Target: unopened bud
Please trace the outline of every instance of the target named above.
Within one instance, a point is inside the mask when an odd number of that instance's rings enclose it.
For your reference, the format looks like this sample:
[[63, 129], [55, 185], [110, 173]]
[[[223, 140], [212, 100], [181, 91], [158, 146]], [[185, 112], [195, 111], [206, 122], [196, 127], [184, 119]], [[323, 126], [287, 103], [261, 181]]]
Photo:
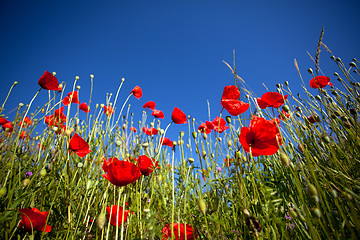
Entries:
[[207, 209], [207, 208], [205, 200], [200, 197], [198, 200], [198, 205], [200, 212], [202, 212], [205, 216]]
[[250, 211], [249, 213], [248, 209], [244, 208], [242, 210], [243, 214], [247, 216], [248, 217], [250, 217]]
[[230, 139], [227, 143], [227, 146], [230, 148], [232, 145], [232, 141]]
[[290, 164], [290, 160], [288, 156], [283, 152], [281, 152], [280, 155], [280, 161], [282, 165], [288, 167]]
[[4, 186], [0, 188], [0, 198], [4, 196], [5, 195], [7, 191], [6, 186], [5, 188]]
[[308, 185], [308, 189], [310, 196], [317, 196], [318, 194], [317, 190], [315, 186], [313, 184], [309, 183]]
[[190, 164], [194, 162], [194, 158], [188, 158], [188, 161]]
[[284, 84], [288, 87], [289, 86], [289, 82], [287, 81], [285, 81]]
[[201, 152], [203, 153], [202, 154], [203, 158], [207, 157], [205, 156], [207, 155], [205, 150]]
[[103, 229], [103, 226], [104, 228], [106, 218], [105, 213], [100, 213], [97, 218], [96, 220], [96, 224], [99, 229]]
[[181, 130], [179, 134], [181, 138], [183, 138], [185, 134], [183, 131], [182, 132]]
[[314, 215], [315, 216], [319, 218], [321, 217], [321, 213], [320, 209], [316, 208], [315, 208], [311, 209], [311, 210]]
[[79, 80], [79, 76], [77, 76], [76, 75], [75, 80]]
[[18, 84], [17, 80], [16, 82], [15, 80], [13, 84], [14, 86]]
[[40, 176], [43, 177], [45, 177], [47, 173], [45, 169], [42, 169], [40, 172]]
[[289, 112], [289, 110], [290, 110], [288, 105], [283, 105], [282, 108], [285, 112]]
[[193, 134], [192, 135], [195, 140], [197, 137], [197, 132], [195, 131], [191, 133]]
[[26, 186], [30, 183], [30, 179], [24, 179], [23, 184], [25, 186]]
[[350, 62], [350, 64], [348, 64], [352, 67], [356, 67], [356, 63], [354, 62]]
[[227, 123], [230, 124], [231, 122], [231, 116], [226, 116], [226, 118], [225, 118]]
[[203, 133], [203, 139], [206, 140], [207, 138], [207, 134], [205, 133]]
[[311, 74], [313, 74], [313, 72], [312, 68], [309, 68], [307, 71]]

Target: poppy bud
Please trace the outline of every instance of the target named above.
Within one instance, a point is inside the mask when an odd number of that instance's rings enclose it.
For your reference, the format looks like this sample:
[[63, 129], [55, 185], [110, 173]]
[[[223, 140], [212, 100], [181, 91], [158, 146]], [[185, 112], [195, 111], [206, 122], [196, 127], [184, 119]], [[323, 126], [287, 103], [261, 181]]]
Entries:
[[177, 144], [177, 142], [175, 141], [173, 141], [173, 146], [176, 146]]
[[20, 108], [24, 106], [24, 104], [23, 103], [19, 103], [19, 105], [18, 105]]
[[75, 79], [76, 81], [79, 80], [79, 76], [76, 76]]
[[222, 138], [220, 137], [219, 137], [216, 139], [220, 142], [222, 142]]
[[164, 129], [161, 129], [157, 130], [161, 133], [159, 134], [162, 135], [164, 134]]
[[99, 229], [103, 229], [103, 228], [105, 224], [106, 219], [105, 212], [104, 214], [103, 212], [99, 214], [96, 221], [96, 225], [97, 225]]
[[88, 179], [90, 180], [87, 180], [86, 184], [86, 188], [87, 190], [91, 188], [92, 186], [92, 180]]
[[188, 161], [190, 164], [194, 162], [194, 158], [188, 158]]
[[335, 60], [335, 56], [332, 55], [330, 58], [333, 60]]
[[289, 110], [290, 110], [288, 105], [283, 105], [282, 108], [285, 112], [289, 112]]
[[314, 215], [315, 216], [319, 218], [321, 217], [321, 213], [320, 209], [316, 208], [315, 208], [311, 209], [311, 210]]
[[205, 215], [207, 210], [206, 202], [205, 202], [203, 198], [200, 197], [198, 200], [198, 206], [200, 211]]
[[4, 186], [0, 188], [0, 198], [5, 195], [7, 190], [6, 191], [6, 186], [5, 188]]
[[245, 208], [242, 209], [243, 214], [247, 216], [248, 217], [250, 217], [250, 212]]
[[15, 80], [13, 84], [14, 86], [18, 84], [17, 80], [16, 82]]
[[337, 191], [335, 189], [331, 189], [330, 192], [330, 193], [333, 198], [337, 198]]
[[310, 195], [313, 196], [317, 196], [318, 194], [316, 187], [310, 183], [308, 185], [308, 190]]
[[123, 124], [122, 127], [123, 130], [127, 129], [126, 128], [126, 124]]
[[288, 167], [290, 164], [290, 160], [288, 156], [283, 152], [281, 152], [280, 155], [280, 161], [282, 165]]
[[351, 59], [356, 62], [358, 62], [356, 58]]
[[226, 116], [226, 118], [225, 118], [227, 123], [230, 124], [231, 122], [231, 117], [230, 116]]
[[115, 143], [116, 146], [119, 147], [121, 146], [121, 141], [120, 140], [116, 140]]
[[356, 67], [356, 63], [354, 62], [350, 62], [350, 64], [348, 64], [352, 67]]
[[93, 79], [94, 77], [94, 75], [92, 74], [90, 74], [90, 78]]
[[182, 131], [181, 130], [179, 134], [181, 138], [184, 137], [185, 133]]
[[47, 173], [45, 169], [42, 169], [40, 172], [40, 176], [43, 177], [45, 177]]
[[297, 112], [296, 111], [296, 116], [299, 117], [301, 117], [301, 114]]
[[342, 62], [341, 59], [342, 58], [337, 57], [335, 60], [338, 62]]
[[189, 148], [191, 146], [188, 144], [186, 144], [186, 147]]
[[312, 68], [309, 68], [307, 71], [311, 74], [313, 74], [313, 72]]
[[329, 144], [331, 141], [329, 136], [325, 136], [321, 139], [327, 144]]
[[238, 162], [241, 158], [241, 153], [242, 152], [238, 151], [235, 153], [235, 157]]
[[82, 168], [83, 166], [83, 162], [82, 164], [81, 162], [77, 164], [78, 169], [79, 168]]
[[206, 158], [206, 151], [204, 150], [203, 149], [202, 154], [203, 158]]
[[319, 101], [321, 101], [321, 97], [318, 95], [316, 95], [315, 98], [316, 99]]
[[184, 141], [183, 140], [179, 140], [178, 142], [178, 146], [179, 144], [180, 146], [184, 144]]
[[299, 143], [298, 146], [298, 150], [303, 153], [304, 153], [304, 149], [303, 145]]
[[195, 131], [191, 133], [193, 134], [192, 135], [195, 140], [197, 137], [197, 132]]
[[227, 143], [227, 146], [230, 148], [232, 145], [232, 141], [230, 139]]
[[205, 141], [207, 138], [207, 134], [205, 133], [203, 133], [203, 137]]
[[284, 83], [288, 88], [289, 84], [288, 81], [285, 81]]
[[81, 87], [79, 86], [75, 87], [78, 89], [76, 90], [80, 90]]
[[145, 148], [146, 148], [150, 145], [148, 144], [150, 143], [146, 142], [141, 145]]

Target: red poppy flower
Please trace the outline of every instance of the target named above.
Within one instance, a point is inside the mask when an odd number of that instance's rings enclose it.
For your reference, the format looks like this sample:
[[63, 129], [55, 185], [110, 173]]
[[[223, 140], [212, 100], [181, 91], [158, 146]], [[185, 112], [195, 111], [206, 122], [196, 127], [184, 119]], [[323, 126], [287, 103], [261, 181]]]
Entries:
[[57, 78], [50, 73], [51, 72], [46, 71], [40, 78], [38, 81], [38, 83], [43, 89], [48, 90], [61, 91], [62, 88], [59, 85]]
[[225, 158], [224, 161], [224, 163], [226, 167], [230, 167], [231, 166], [233, 161], [235, 160], [231, 158], [232, 159]]
[[[230, 127], [226, 126], [226, 121], [222, 118], [216, 117], [212, 122], [213, 128], [214, 126], [214, 131], [216, 131], [220, 133], [221, 133]], [[208, 129], [209, 127], [210, 129], [211, 124], [207, 122]]]
[[171, 118], [174, 123], [178, 124], [182, 124], [187, 123], [187, 118], [186, 116], [179, 108], [175, 107], [172, 113], [172, 114]]
[[162, 240], [172, 239], [172, 228], [173, 230], [174, 236], [176, 240], [183, 240], [187, 239], [188, 240], [192, 240], [196, 239], [195, 230], [190, 224], [186, 224], [186, 227], [184, 223], [177, 224], [179, 223], [173, 223], [171, 228], [169, 224], [167, 224], [165, 225], [162, 230]]
[[142, 96], [142, 89], [138, 86], [137, 86], [131, 91], [131, 95], [132, 94], [138, 99], [140, 99]]
[[105, 115], [110, 116], [114, 113], [114, 109], [110, 106], [104, 106], [104, 111]]
[[4, 131], [11, 132], [13, 131], [13, 126], [11, 122], [7, 122], [3, 124], [2, 127]]
[[6, 123], [11, 122], [6, 119], [2, 117], [1, 119], [0, 117], [0, 125], [2, 125]]
[[24, 140], [25, 139], [29, 137], [28, 133], [25, 131], [24, 131], [20, 134], [19, 138]]
[[78, 93], [79, 92], [76, 91], [72, 92], [68, 93], [68, 94], [63, 100], [63, 104], [66, 106], [70, 104], [71, 103], [81, 104], [80, 103], [80, 102], [78, 98]]
[[[277, 152], [279, 148], [282, 144], [281, 138], [278, 127], [274, 120], [269, 121], [254, 115], [250, 123], [249, 127], [242, 127], [241, 130], [239, 140], [243, 147], [246, 152], [250, 153], [250, 147], [251, 149], [251, 153], [253, 156], [266, 155], [272, 155]], [[281, 120], [277, 120], [277, 122]]]
[[278, 116], [278, 118], [284, 121], [286, 121], [284, 120], [290, 117], [290, 115], [288, 113], [283, 110], [282, 111]]
[[232, 116], [236, 116], [240, 114], [245, 112], [249, 107], [249, 104], [246, 103], [238, 100], [240, 96], [240, 92], [236, 86], [231, 85], [229, 86], [225, 86], [221, 100], [221, 104]]
[[164, 115], [162, 111], [160, 110], [155, 110], [152, 112], [152, 116], [156, 117], [154, 118], [159, 118], [163, 119], [164, 117]]
[[156, 103], [153, 101], [150, 101], [146, 102], [143, 106], [143, 108], [150, 108], [151, 110], [155, 110]]
[[148, 135], [154, 135], [158, 134], [158, 130], [152, 127], [152, 128], [143, 127], [143, 129], [142, 129], [145, 134]]
[[165, 146], [173, 147], [173, 140], [172, 142], [169, 138], [165, 137], [161, 137], [163, 138], [160, 138], [160, 142], [162, 142], [162, 145], [167, 145]]
[[89, 146], [87, 142], [83, 139], [76, 133], [75, 133], [71, 139], [69, 145], [69, 150], [74, 151], [79, 157], [83, 157], [87, 155], [87, 154], [91, 152], [91, 150], [89, 150]]
[[90, 107], [84, 102], [85, 103], [81, 103], [79, 106], [79, 109], [87, 113], [90, 112]]
[[277, 92], [266, 92], [268, 93], [264, 93], [261, 98], [257, 98], [257, 102], [260, 108], [263, 109], [267, 108], [268, 107], [278, 108], [284, 104], [286, 99], [287, 99], [288, 95], [286, 95], [284, 96]]
[[[130, 212], [130, 210], [124, 210], [122, 206], [113, 205], [110, 207], [106, 207], [106, 211], [108, 212], [107, 218], [110, 220], [110, 224], [114, 226], [118, 226], [120, 227], [127, 219], [127, 217]], [[126, 201], [125, 206], [127, 206], [127, 202]], [[124, 215], [124, 220], [123, 218]]]
[[311, 88], [315, 88], [315, 89], [319, 87], [319, 88], [323, 88], [328, 85], [332, 86], [334, 85], [330, 82], [330, 78], [325, 76], [318, 76], [310, 80], [310, 86]]
[[137, 131], [138, 130], [134, 127], [130, 127], [130, 131], [133, 131], [135, 134]]
[[60, 109], [55, 110], [53, 115], [47, 116], [45, 118], [45, 123], [49, 124], [47, 125], [50, 126], [54, 126], [52, 125], [58, 126], [63, 125], [61, 124], [66, 123], [66, 117], [63, 112], [64, 108], [65, 107], [61, 107]]
[[20, 209], [19, 211], [21, 214], [21, 220], [19, 226], [20, 227], [24, 227], [25, 231], [31, 231], [33, 230], [45, 232], [50, 232], [51, 230], [51, 226], [47, 225], [46, 226], [47, 217], [49, 213], [50, 212], [42, 212], [37, 209], [38, 208], [27, 209], [23, 208], [25, 209]]
[[22, 124], [22, 128], [27, 128], [27, 127], [32, 125], [33, 123], [32, 119], [31, 121], [30, 119], [27, 115], [22, 122], [21, 120], [21, 122], [17, 125], [21, 126]]
[[152, 173], [155, 168], [158, 168], [158, 162], [153, 158], [151, 158], [145, 155], [141, 155], [137, 160], [138, 164], [138, 166], [140, 170], [143, 175], [148, 176]]
[[139, 167], [138, 167], [133, 163], [132, 163], [125, 161], [119, 161], [117, 158], [113, 157], [114, 158], [109, 158], [109, 160], [104, 159], [104, 163], [102, 167], [106, 174], [101, 175], [108, 180], [108, 181], [117, 186], [125, 186], [136, 181], [142, 175]]
[[[198, 130], [199, 131], [203, 133], [209, 134], [210, 132], [211, 134], [211, 129], [207, 127], [206, 123], [203, 123], [199, 125]], [[211, 122], [212, 128], [213, 130], [213, 125]]]

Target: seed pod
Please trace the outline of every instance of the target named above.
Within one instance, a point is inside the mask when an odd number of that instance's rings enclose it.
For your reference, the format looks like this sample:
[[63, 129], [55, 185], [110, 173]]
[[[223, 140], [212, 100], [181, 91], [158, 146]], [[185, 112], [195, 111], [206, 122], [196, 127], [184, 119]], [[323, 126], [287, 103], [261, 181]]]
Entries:
[[281, 152], [280, 155], [280, 161], [282, 165], [288, 167], [290, 164], [290, 160], [288, 156], [283, 152]]
[[200, 197], [198, 200], [198, 205], [200, 212], [201, 212], [205, 215], [207, 210], [207, 206], [205, 201], [204, 199]]
[[226, 116], [226, 118], [225, 118], [227, 123], [230, 124], [231, 122], [231, 117], [230, 116]]

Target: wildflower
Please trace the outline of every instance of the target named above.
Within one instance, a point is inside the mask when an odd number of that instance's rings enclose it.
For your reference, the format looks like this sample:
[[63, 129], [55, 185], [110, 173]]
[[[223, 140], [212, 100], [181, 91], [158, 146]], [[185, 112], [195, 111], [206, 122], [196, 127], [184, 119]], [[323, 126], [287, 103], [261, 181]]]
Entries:
[[[212, 121], [212, 125], [215, 132], [216, 131], [220, 133], [221, 133], [230, 127], [226, 126], [226, 122], [223, 118], [219, 117], [217, 117]], [[211, 129], [211, 124], [208, 122], [206, 122], [208, 127]]]
[[150, 108], [151, 110], [155, 110], [156, 103], [153, 101], [150, 101], [146, 102], [143, 106], [143, 108]]
[[154, 135], [158, 134], [158, 130], [152, 127], [152, 128], [143, 127], [143, 129], [142, 129], [145, 134], [148, 135]]
[[186, 116], [179, 108], [175, 107], [172, 113], [172, 114], [171, 118], [174, 123], [177, 124], [182, 124], [187, 123], [187, 118]]
[[198, 130], [199, 131], [203, 133], [209, 134], [210, 132], [211, 134], [211, 129], [209, 129], [206, 124], [207, 123], [203, 123], [199, 125]]
[[24, 140], [25, 139], [29, 137], [29, 136], [26, 131], [24, 131], [20, 134], [19, 138]]
[[154, 169], [158, 167], [158, 165], [157, 161], [153, 158], [151, 158], [145, 155], [141, 155], [137, 160], [138, 164], [138, 166], [140, 170], [143, 175], [148, 176], [152, 173]]
[[68, 93], [68, 95], [62, 100], [64, 101], [62, 101], [65, 106], [70, 105], [68, 104], [73, 103], [80, 104], [80, 102], [78, 98], [78, 93], [79, 92], [76, 91]]
[[130, 131], [133, 131], [135, 134], [137, 131], [138, 130], [134, 127], [130, 127]]
[[245, 151], [252, 154], [253, 156], [266, 155], [272, 155], [278, 151], [280, 145], [282, 145], [281, 138], [277, 125], [274, 120], [269, 121], [254, 115], [250, 123], [249, 127], [242, 127], [241, 130], [239, 139]]
[[162, 111], [160, 110], [153, 110], [152, 115], [153, 116], [156, 118], [160, 118], [163, 119], [164, 117], [164, 115]]
[[60, 109], [55, 110], [53, 115], [47, 116], [45, 118], [45, 123], [48, 124], [49, 127], [54, 125], [55, 126], [59, 126], [66, 122], [66, 117], [63, 112], [64, 108], [65, 107], [61, 107]]
[[318, 76], [310, 80], [310, 87], [315, 89], [318, 88], [323, 88], [328, 85], [332, 86], [334, 85], [330, 82], [330, 78], [325, 76]]
[[102, 167], [106, 174], [101, 175], [108, 180], [108, 181], [117, 186], [125, 186], [136, 181], [142, 174], [139, 167], [138, 167], [133, 163], [132, 163], [125, 161], [120, 161], [116, 158], [114, 156], [113, 158], [109, 158], [109, 160], [104, 159], [104, 162]]
[[285, 111], [283, 109], [282, 111], [278, 116], [278, 118], [284, 121], [291, 116]]
[[224, 160], [224, 164], [226, 167], [230, 167], [231, 166], [233, 161], [235, 160], [231, 158], [225, 158]]
[[26, 177], [28, 177], [32, 176], [33, 173], [30, 171], [25, 173]]
[[84, 102], [85, 103], [81, 103], [79, 106], [79, 109], [87, 113], [90, 112], [90, 107]]
[[8, 132], [12, 132], [13, 131], [13, 127], [12, 123], [8, 121], [9, 122], [4, 123], [2, 126], [3, 130]]
[[172, 142], [169, 138], [165, 137], [162, 137], [160, 140], [161, 143], [162, 141], [162, 145], [167, 145], [165, 146], [173, 147], [173, 140]]
[[[130, 210], [124, 210], [122, 206], [113, 205], [110, 207], [106, 207], [106, 211], [108, 212], [107, 218], [110, 220], [110, 224], [114, 226], [118, 226], [120, 227], [122, 223], [124, 223], [127, 219], [127, 217], [130, 212]], [[126, 201], [125, 206], [127, 206], [127, 202]], [[124, 220], [123, 218], [124, 215]]]
[[20, 209], [19, 211], [21, 214], [21, 220], [19, 226], [20, 227], [24, 227], [25, 231], [33, 231], [33, 230], [45, 232], [50, 232], [51, 230], [51, 226], [47, 225], [46, 224], [48, 212], [42, 212], [37, 209], [38, 208], [27, 209], [23, 208], [25, 209]]
[[132, 94], [138, 99], [140, 99], [142, 96], [142, 89], [138, 86], [137, 86], [131, 91], [131, 95]]
[[114, 113], [114, 109], [110, 106], [104, 106], [104, 114], [108, 116], [110, 116]]
[[74, 151], [79, 157], [83, 157], [87, 155], [87, 154], [91, 152], [91, 150], [89, 150], [89, 146], [87, 142], [83, 139], [76, 133], [75, 133], [71, 139], [69, 145], [69, 150]]
[[238, 100], [240, 96], [240, 92], [236, 86], [231, 85], [229, 86], [225, 86], [221, 100], [221, 104], [232, 116], [236, 116], [240, 114], [245, 112], [249, 107], [249, 104], [246, 103]]
[[266, 92], [268, 93], [264, 93], [261, 98], [257, 98], [257, 102], [260, 108], [263, 109], [267, 108], [268, 107], [278, 108], [284, 104], [286, 99], [287, 99], [288, 95], [286, 95], [284, 96], [277, 92]]
[[196, 239], [194, 233], [195, 233], [195, 229], [189, 224], [179, 223], [181, 224], [176, 223], [172, 223], [172, 227], [168, 224], [165, 225], [162, 230], [162, 239], [164, 240], [168, 239], [172, 239], [172, 231], [174, 234], [174, 236], [176, 240], [183, 240], [187, 239], [188, 240], [192, 240]]
[[40, 78], [38, 81], [38, 83], [43, 89], [48, 90], [61, 91], [62, 88], [59, 85], [57, 78], [50, 73], [51, 72], [46, 71], [45, 72]]
[[32, 125], [33, 123], [32, 119], [31, 121], [30, 119], [27, 115], [22, 122], [21, 120], [21, 122], [17, 125], [20, 126], [22, 125], [22, 128], [27, 128], [27, 127]]

